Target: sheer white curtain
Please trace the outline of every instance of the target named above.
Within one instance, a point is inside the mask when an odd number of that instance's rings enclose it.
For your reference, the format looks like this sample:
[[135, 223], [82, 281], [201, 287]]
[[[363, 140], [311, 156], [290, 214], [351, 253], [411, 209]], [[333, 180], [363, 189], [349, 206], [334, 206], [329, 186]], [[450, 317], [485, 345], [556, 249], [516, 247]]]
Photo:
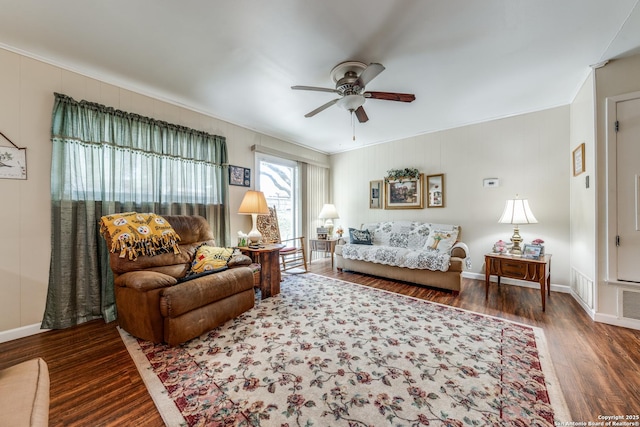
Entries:
[[319, 219], [318, 216], [324, 204], [330, 202], [330, 178], [329, 169], [324, 167], [305, 163], [303, 176], [305, 177], [303, 199], [306, 213], [305, 218], [306, 235], [309, 238], [316, 238], [316, 228], [324, 225], [324, 220]]

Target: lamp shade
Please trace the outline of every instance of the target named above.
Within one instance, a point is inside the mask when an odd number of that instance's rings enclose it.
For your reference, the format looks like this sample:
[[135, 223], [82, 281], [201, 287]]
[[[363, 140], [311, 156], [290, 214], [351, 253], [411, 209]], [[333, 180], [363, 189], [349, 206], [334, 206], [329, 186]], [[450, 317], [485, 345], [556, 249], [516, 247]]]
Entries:
[[527, 199], [516, 199], [507, 200], [502, 215], [499, 220], [499, 223], [514, 224], [525, 224], [538, 223], [529, 206]]
[[262, 237], [261, 234], [257, 228], [257, 215], [262, 215], [269, 214], [269, 209], [263, 192], [250, 190], [245, 193], [245, 195], [238, 211], [239, 214], [250, 214], [252, 217], [252, 229], [248, 234], [248, 238], [250, 245], [257, 245], [260, 241]]
[[268, 206], [263, 192], [251, 190], [246, 192], [238, 211], [239, 214], [269, 214]]
[[321, 219], [335, 219], [339, 218], [338, 212], [333, 204], [324, 204], [324, 205], [319, 215], [320, 220]]

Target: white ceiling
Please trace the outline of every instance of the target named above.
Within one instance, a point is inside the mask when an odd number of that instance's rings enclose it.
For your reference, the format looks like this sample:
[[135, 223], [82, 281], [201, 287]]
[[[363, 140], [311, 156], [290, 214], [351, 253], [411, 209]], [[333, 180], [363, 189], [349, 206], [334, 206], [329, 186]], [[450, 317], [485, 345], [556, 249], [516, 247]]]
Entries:
[[[118, 0], [100, 1], [72, 0], [0, 0], [0, 46], [98, 79], [197, 110], [244, 127], [330, 154], [363, 146], [570, 103], [595, 63], [640, 51], [640, 0], [307, 0], [187, 0]], [[369, 99], [364, 106], [370, 121], [355, 125], [356, 141], [352, 141], [351, 116], [336, 105], [309, 119], [303, 115], [337, 96], [331, 93], [290, 90], [292, 84], [334, 88], [329, 72], [336, 64], [348, 60], [382, 63], [387, 69], [367, 85], [367, 90], [414, 93], [417, 100], [410, 104]]]

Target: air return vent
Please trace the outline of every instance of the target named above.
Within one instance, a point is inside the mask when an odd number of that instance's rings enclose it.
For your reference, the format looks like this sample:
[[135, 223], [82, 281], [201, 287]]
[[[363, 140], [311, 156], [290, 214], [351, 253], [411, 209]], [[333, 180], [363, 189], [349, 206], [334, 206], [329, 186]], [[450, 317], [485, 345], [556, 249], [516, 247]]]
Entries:
[[622, 317], [627, 318], [633, 319], [640, 320], [640, 292], [629, 291], [627, 290], [622, 290]]

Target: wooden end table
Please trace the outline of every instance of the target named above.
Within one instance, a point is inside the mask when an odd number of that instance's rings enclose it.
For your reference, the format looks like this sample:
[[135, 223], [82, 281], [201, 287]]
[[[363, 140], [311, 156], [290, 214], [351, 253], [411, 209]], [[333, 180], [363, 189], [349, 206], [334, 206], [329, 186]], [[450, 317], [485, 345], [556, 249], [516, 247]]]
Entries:
[[492, 253], [485, 255], [485, 295], [488, 300], [488, 295], [490, 279], [490, 275], [496, 275], [498, 285], [500, 285], [500, 276], [505, 277], [539, 283], [540, 287], [542, 303], [542, 311], [545, 311], [545, 288], [547, 289], [547, 293], [550, 297], [550, 278], [551, 254], [547, 254], [537, 259], [532, 259]]
[[240, 247], [241, 252], [251, 257], [253, 262], [261, 264], [260, 281], [260, 288], [263, 299], [276, 295], [280, 293], [280, 289], [281, 273], [280, 268], [279, 251], [285, 246], [282, 244], [265, 244], [258, 248]]
[[319, 252], [330, 253], [331, 259], [331, 266], [333, 269], [334, 263], [334, 257], [335, 247], [339, 239], [309, 239], [310, 244], [309, 261], [311, 263], [312, 255], [313, 251]]

